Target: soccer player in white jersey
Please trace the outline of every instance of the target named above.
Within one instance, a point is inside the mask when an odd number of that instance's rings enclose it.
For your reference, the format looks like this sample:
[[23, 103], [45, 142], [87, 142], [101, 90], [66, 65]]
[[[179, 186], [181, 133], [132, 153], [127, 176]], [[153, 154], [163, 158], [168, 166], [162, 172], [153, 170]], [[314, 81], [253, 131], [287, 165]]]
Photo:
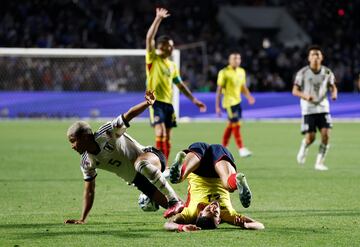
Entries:
[[129, 125], [129, 121], [140, 114], [156, 101], [153, 91], [147, 91], [145, 95], [146, 100], [132, 107], [128, 111], [109, 122], [101, 126], [97, 132], [93, 133], [89, 124], [83, 121], [78, 121], [71, 125], [67, 132], [68, 139], [71, 144], [72, 149], [81, 154], [80, 166], [85, 182], [83, 197], [83, 207], [80, 219], [71, 219], [65, 220], [65, 223], [84, 224], [93, 204], [95, 192], [95, 179], [97, 175], [97, 169], [102, 169], [114, 173], [125, 180], [129, 184], [133, 184], [141, 191], [157, 204], [167, 209], [164, 213], [164, 217], [167, 218], [181, 211], [184, 207], [182, 202], [165, 178], [162, 173], [165, 168], [166, 163], [164, 155], [153, 147], [145, 147], [141, 145], [127, 134], [125, 132]]
[[329, 148], [329, 136], [332, 125], [329, 103], [327, 95], [330, 89], [332, 101], [337, 99], [337, 88], [335, 84], [335, 78], [333, 72], [327, 67], [322, 65], [323, 55], [319, 46], [312, 45], [308, 50], [308, 57], [309, 65], [304, 67], [297, 72], [294, 83], [292, 94], [300, 98], [302, 118], [301, 130], [305, 137], [302, 141], [297, 157], [297, 162], [302, 165], [305, 161], [309, 146], [314, 142], [317, 128], [321, 134], [321, 142], [314, 169], [322, 171], [328, 170], [328, 167], [324, 163], [327, 152]]

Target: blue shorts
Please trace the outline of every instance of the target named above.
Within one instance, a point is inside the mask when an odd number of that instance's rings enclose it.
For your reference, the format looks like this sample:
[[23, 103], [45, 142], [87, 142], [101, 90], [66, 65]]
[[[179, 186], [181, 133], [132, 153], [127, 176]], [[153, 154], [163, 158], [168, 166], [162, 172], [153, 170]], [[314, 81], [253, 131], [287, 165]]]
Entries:
[[160, 101], [155, 101], [155, 103], [149, 108], [150, 110], [150, 117], [151, 125], [154, 126], [157, 124], [164, 123], [167, 129], [168, 128], [177, 127], [175, 111], [172, 105], [172, 104], [165, 103]]
[[185, 153], [193, 152], [200, 160], [200, 165], [193, 173], [203, 177], [220, 178], [215, 169], [215, 164], [221, 160], [225, 160], [229, 162], [236, 170], [235, 162], [233, 157], [229, 150], [223, 146], [218, 144], [212, 144], [210, 145], [206, 143], [201, 142], [197, 142], [190, 145], [188, 149], [184, 150]]
[[236, 105], [235, 105], [225, 108], [227, 112], [229, 122], [238, 122], [242, 117], [242, 108], [240, 103]]

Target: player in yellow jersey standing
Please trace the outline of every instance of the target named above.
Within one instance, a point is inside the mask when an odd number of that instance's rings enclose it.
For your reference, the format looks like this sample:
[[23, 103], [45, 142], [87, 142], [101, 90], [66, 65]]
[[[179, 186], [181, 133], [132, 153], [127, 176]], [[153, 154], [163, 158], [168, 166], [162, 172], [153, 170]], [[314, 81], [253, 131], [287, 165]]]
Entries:
[[179, 71], [175, 63], [169, 59], [174, 48], [174, 42], [169, 36], [160, 36], [157, 40], [155, 48], [155, 37], [162, 20], [170, 16], [169, 12], [163, 8], [156, 8], [156, 16], [147, 33], [146, 40], [146, 58], [147, 90], [154, 91], [156, 98], [155, 102], [150, 109], [150, 117], [152, 125], [154, 126], [156, 139], [156, 147], [164, 153], [168, 160], [171, 146], [170, 141], [172, 128], [176, 126], [176, 117], [172, 103], [173, 91], [172, 87], [174, 83], [184, 95], [192, 101], [200, 109], [201, 113], [206, 111], [206, 105], [193, 96], [191, 92], [183, 82], [180, 76]]
[[218, 73], [216, 97], [216, 113], [221, 117], [221, 110], [220, 105], [221, 95], [223, 95], [222, 106], [227, 111], [228, 119], [228, 124], [224, 132], [222, 140], [222, 145], [227, 147], [232, 133], [234, 134], [236, 144], [239, 150], [239, 155], [242, 157], [246, 157], [251, 156], [252, 153], [244, 146], [240, 130], [240, 120], [242, 116], [241, 99], [241, 93], [247, 98], [249, 104], [251, 105], [255, 103], [255, 98], [251, 94], [246, 85], [246, 71], [240, 66], [241, 62], [241, 55], [237, 52], [231, 52], [228, 61], [228, 66], [224, 68]]

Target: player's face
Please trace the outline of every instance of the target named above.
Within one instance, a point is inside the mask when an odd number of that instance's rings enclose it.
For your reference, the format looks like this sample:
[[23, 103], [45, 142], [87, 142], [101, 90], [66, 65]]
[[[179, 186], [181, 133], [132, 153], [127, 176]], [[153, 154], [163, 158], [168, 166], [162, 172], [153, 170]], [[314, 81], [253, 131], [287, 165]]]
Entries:
[[86, 150], [86, 143], [87, 143], [86, 139], [84, 135], [82, 135], [78, 137], [73, 136], [69, 136], [68, 139], [71, 145], [71, 148], [80, 154], [84, 153]]
[[231, 54], [229, 57], [229, 64], [230, 66], [235, 68], [240, 66], [241, 62], [241, 55], [239, 54]]
[[310, 50], [308, 57], [308, 62], [309, 60], [310, 65], [319, 65], [321, 64], [323, 60], [323, 56], [321, 51], [319, 50]]
[[216, 201], [213, 202], [205, 207], [201, 212], [201, 216], [203, 216], [209, 218], [213, 218], [216, 225], [218, 225], [220, 222], [221, 221], [220, 216], [220, 206], [218, 202]]
[[173, 40], [168, 40], [170, 41], [167, 41], [159, 43], [157, 48], [159, 49], [161, 55], [165, 56], [163, 57], [167, 57], [171, 56], [174, 48], [174, 44]]

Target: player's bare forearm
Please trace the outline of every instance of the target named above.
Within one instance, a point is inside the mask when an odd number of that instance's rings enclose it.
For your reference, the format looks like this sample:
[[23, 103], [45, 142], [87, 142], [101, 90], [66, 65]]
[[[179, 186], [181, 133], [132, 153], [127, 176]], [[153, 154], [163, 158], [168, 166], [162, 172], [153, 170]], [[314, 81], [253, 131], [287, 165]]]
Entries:
[[251, 95], [250, 91], [246, 85], [243, 85], [242, 88], [242, 92], [248, 101], [251, 105], [255, 103], [255, 98]]
[[197, 225], [189, 224], [180, 224], [173, 222], [167, 222], [164, 224], [164, 228], [169, 231], [189, 232], [194, 231], [201, 230], [201, 228], [196, 226]]
[[156, 11], [156, 16], [147, 33], [146, 38], [146, 49], [148, 50], [152, 50], [154, 47], [155, 40], [154, 42], [154, 40], [161, 22], [163, 19], [169, 16], [169, 14], [167, 10], [162, 8], [157, 8]]
[[222, 87], [220, 86], [218, 86], [216, 92], [216, 96], [215, 100], [216, 98], [215, 105], [215, 110], [218, 116], [221, 116], [221, 110], [220, 105], [221, 95]]
[[94, 201], [95, 193], [95, 180], [91, 180], [93, 181], [86, 181], [84, 185], [83, 202], [83, 207], [82, 211], [81, 218], [77, 220], [78, 219], [71, 219], [65, 220], [64, 224], [85, 224], [87, 216], [91, 210]]
[[195, 97], [192, 94], [188, 87], [182, 82], [180, 83], [178, 83], [177, 86], [181, 92], [199, 108], [201, 112], [205, 112], [207, 109], [206, 105]]
[[308, 101], [312, 101], [313, 100], [311, 96], [303, 93], [300, 89], [298, 85], [294, 85], [292, 90], [292, 94], [295, 96]]
[[158, 28], [162, 20], [163, 19], [159, 18], [156, 17], [153, 22], [148, 31], [146, 37], [146, 48], [147, 50], [151, 50], [154, 49], [154, 45], [155, 41], [154, 41], [156, 34], [158, 30]]
[[125, 121], [129, 122], [131, 120], [135, 117], [139, 115], [143, 112], [151, 105], [155, 102], [155, 98], [156, 99], [153, 91], [147, 91], [145, 95], [145, 101], [142, 102], [130, 108], [123, 116], [125, 120]]
[[89, 182], [85, 182], [84, 189], [83, 208], [81, 220], [85, 221], [93, 205], [94, 200], [95, 196], [95, 179]]
[[331, 94], [331, 98], [332, 100], [336, 100], [338, 96], [338, 91], [336, 85], [334, 84], [335, 85], [331, 85], [330, 88]]

